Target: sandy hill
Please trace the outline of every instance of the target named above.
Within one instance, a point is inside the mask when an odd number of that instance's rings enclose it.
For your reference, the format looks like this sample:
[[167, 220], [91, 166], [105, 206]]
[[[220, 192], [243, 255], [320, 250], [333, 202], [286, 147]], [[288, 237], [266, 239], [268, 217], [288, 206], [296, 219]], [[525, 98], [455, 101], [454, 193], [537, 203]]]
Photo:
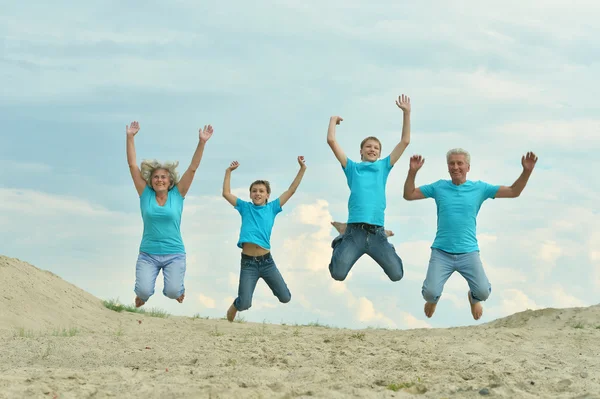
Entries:
[[102, 330], [115, 323], [117, 319], [115, 312], [109, 310], [104, 307], [101, 300], [48, 271], [41, 270], [30, 264], [20, 260], [0, 255], [0, 286], [2, 290], [0, 294], [0, 329], [10, 329], [19, 328], [32, 329], [69, 328], [73, 326], [83, 329]]
[[[388, 330], [382, 329], [352, 330], [321, 327], [241, 323], [180, 317], [158, 318], [132, 313], [118, 313], [104, 308], [100, 300], [56, 276], [19, 260], [0, 256], [0, 355], [0, 398], [272, 398], [478, 398], [484, 396], [499, 398], [600, 398], [600, 308], [550, 309], [523, 312], [479, 326], [442, 329]], [[62, 334], [57, 328], [75, 327], [73, 334]]]

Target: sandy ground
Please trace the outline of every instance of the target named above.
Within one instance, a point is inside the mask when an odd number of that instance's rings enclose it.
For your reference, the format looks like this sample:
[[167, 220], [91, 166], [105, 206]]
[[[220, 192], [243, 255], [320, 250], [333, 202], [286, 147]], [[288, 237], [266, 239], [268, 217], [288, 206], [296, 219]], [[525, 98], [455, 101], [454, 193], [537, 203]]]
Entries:
[[527, 311], [475, 327], [443, 329], [388, 330], [379, 329], [353, 330], [322, 327], [241, 323], [180, 317], [157, 318], [133, 313], [118, 313], [104, 308], [100, 300], [52, 274], [15, 259], [0, 256], [0, 335], [0, 398], [296, 398], [300, 397], [337, 398], [474, 398], [483, 396], [509, 398], [600, 398], [600, 307]]

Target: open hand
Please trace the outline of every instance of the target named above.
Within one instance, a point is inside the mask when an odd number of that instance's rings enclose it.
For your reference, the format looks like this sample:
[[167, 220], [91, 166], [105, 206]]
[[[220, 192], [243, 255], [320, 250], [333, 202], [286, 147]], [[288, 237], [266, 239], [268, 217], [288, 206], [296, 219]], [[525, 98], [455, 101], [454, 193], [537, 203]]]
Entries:
[[336, 125], [340, 125], [341, 121], [344, 119], [339, 116], [332, 116], [330, 119], [330, 123], [333, 122], [335, 122]]
[[410, 169], [416, 172], [417, 171], [422, 167], [425, 161], [425, 159], [420, 155], [413, 155], [410, 159], [409, 165]]
[[527, 152], [527, 154], [522, 157], [522, 163], [523, 169], [527, 171], [531, 171], [533, 170], [538, 159], [538, 157], [532, 152]]
[[306, 166], [304, 156], [298, 156], [298, 158], [297, 159], [301, 169], [306, 169]]
[[206, 143], [211, 137], [213, 133], [213, 129], [211, 125], [206, 125], [205, 124], [204, 129], [199, 129], [199, 137], [200, 141]]
[[396, 105], [405, 112], [409, 112], [411, 111], [411, 107], [410, 98], [403, 94], [396, 99]]
[[133, 121], [130, 125], [126, 125], [126, 134], [133, 137], [134, 136], [138, 133], [140, 129], [139, 124], [137, 121]]
[[231, 171], [232, 171], [238, 168], [239, 166], [239, 162], [237, 161], [233, 161], [227, 169]]

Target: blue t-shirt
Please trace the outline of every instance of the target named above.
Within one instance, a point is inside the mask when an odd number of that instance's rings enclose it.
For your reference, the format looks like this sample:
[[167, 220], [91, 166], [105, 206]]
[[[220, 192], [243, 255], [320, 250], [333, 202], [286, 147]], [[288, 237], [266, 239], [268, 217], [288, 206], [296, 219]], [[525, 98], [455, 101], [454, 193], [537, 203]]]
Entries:
[[276, 215], [282, 211], [279, 198], [262, 206], [255, 205], [251, 202], [244, 201], [238, 198], [236, 202], [235, 208], [240, 214], [242, 220], [239, 239], [237, 246], [242, 248], [243, 243], [250, 243], [255, 244], [265, 249], [270, 250], [270, 238]]
[[480, 181], [467, 181], [460, 185], [454, 185], [451, 180], [440, 180], [432, 184], [419, 187], [424, 197], [434, 198], [437, 206], [437, 231], [435, 239], [431, 247], [451, 253], [464, 253], [478, 251], [479, 249], [476, 237], [476, 218], [482, 204], [486, 199], [495, 198], [499, 187]]
[[185, 253], [185, 250], [180, 231], [181, 217], [183, 209], [183, 199], [176, 185], [169, 191], [166, 202], [163, 207], [157, 204], [155, 191], [147, 185], [140, 197], [140, 207], [144, 226], [144, 230], [142, 240], [140, 247], [140, 252], [157, 255]]
[[363, 162], [357, 163], [348, 158], [346, 166], [343, 170], [347, 178], [347, 182], [351, 192], [348, 202], [348, 223], [366, 223], [380, 226], [384, 226], [384, 213], [386, 206], [386, 197], [385, 190], [388, 176], [393, 166], [391, 165], [389, 155], [388, 157], [372, 162]]

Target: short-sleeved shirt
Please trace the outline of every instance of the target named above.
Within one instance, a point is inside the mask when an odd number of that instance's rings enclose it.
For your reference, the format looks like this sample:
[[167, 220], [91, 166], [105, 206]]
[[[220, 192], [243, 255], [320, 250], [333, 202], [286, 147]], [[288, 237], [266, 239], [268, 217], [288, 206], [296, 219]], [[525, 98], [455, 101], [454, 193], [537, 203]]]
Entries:
[[380, 226], [384, 226], [384, 217], [386, 206], [386, 195], [385, 191], [388, 176], [392, 168], [389, 155], [388, 157], [372, 162], [363, 162], [357, 163], [348, 158], [346, 165], [343, 169], [347, 179], [347, 183], [351, 193], [348, 202], [348, 223], [366, 223]]
[[476, 218], [482, 204], [486, 200], [490, 198], [494, 199], [500, 187], [480, 181], [467, 181], [460, 185], [453, 184], [451, 180], [439, 180], [437, 182], [419, 187], [420, 190], [425, 197], [435, 199], [437, 207], [437, 232], [432, 247], [451, 253], [465, 253], [479, 250], [476, 234]]
[[142, 240], [140, 247], [140, 252], [157, 255], [185, 253], [185, 249], [180, 232], [181, 219], [184, 199], [175, 185], [168, 193], [166, 203], [161, 207], [156, 200], [156, 193], [151, 187], [146, 186], [140, 198], [140, 207], [144, 226], [144, 230]]
[[255, 205], [251, 202], [244, 201], [238, 198], [236, 202], [235, 208], [240, 213], [242, 221], [241, 225], [240, 234], [237, 246], [241, 248], [244, 243], [252, 243], [270, 251], [270, 238], [276, 215], [282, 211], [279, 198], [264, 205], [259, 206]]

